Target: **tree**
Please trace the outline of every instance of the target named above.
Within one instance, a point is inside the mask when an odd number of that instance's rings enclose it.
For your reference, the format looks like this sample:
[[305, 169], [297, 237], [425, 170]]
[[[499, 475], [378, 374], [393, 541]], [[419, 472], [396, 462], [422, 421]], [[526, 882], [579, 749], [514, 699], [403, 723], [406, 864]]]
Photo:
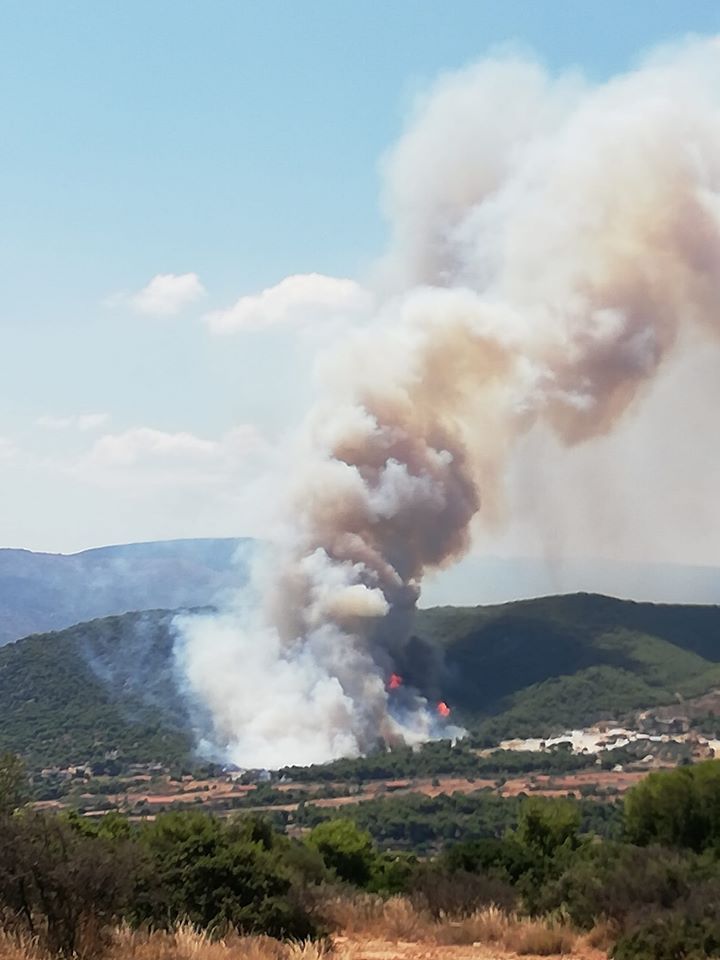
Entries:
[[626, 838], [631, 842], [641, 845], [656, 843], [698, 851], [720, 844], [720, 761], [711, 760], [692, 766], [679, 767], [671, 771], [658, 771], [651, 774], [627, 793], [624, 804], [624, 826]]
[[549, 800], [545, 798], [535, 797], [527, 799], [521, 808], [516, 835], [517, 840], [531, 851], [543, 857], [552, 857], [562, 846], [573, 848], [578, 845], [578, 836], [581, 820], [580, 811], [576, 803], [566, 800]]
[[27, 771], [23, 760], [14, 754], [8, 752], [0, 755], [0, 817], [9, 815], [28, 801], [29, 795]]
[[135, 871], [133, 849], [128, 845], [89, 836], [75, 829], [72, 822], [59, 816], [24, 811], [19, 816], [0, 818], [0, 849], [2, 853], [2, 869], [0, 873], [0, 917], [5, 928], [37, 939], [49, 953], [74, 956], [91, 942], [97, 945], [107, 927], [122, 916], [129, 896]]
[[360, 829], [352, 820], [342, 819], [335, 819], [320, 823], [311, 831], [308, 842], [319, 850], [327, 866], [335, 872], [339, 878], [360, 886], [365, 886], [371, 877], [375, 856], [372, 839], [369, 833]]
[[146, 825], [141, 835], [141, 841], [148, 854], [148, 870], [139, 886], [135, 914], [136, 921], [162, 926], [185, 919], [205, 929], [219, 929], [228, 925], [246, 931], [281, 936], [305, 937], [313, 933], [313, 923], [305, 912], [291, 901], [291, 881], [266, 844], [273, 842], [261, 822], [228, 824], [198, 811], [163, 813], [154, 823]]

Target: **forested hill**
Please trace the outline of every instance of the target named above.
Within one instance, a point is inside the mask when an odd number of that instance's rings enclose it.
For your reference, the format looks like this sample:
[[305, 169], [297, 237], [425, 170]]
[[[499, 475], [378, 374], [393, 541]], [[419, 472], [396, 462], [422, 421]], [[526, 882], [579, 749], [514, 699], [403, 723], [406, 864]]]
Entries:
[[[595, 595], [581, 594], [510, 603], [496, 607], [441, 608], [419, 611], [400, 672], [432, 700], [447, 700], [459, 722], [488, 736], [543, 735], [658, 704], [673, 703], [720, 686], [720, 607], [639, 604]], [[191, 715], [173, 657], [172, 613], [156, 612], [105, 618], [54, 633], [31, 637], [0, 648], [0, 748], [22, 752], [35, 765], [91, 761], [117, 749], [126, 760], [175, 761], [192, 749]]]
[[405, 671], [410, 682], [428, 685], [428, 661], [442, 664], [437, 674], [442, 688], [427, 689], [431, 696], [441, 692], [465, 723], [498, 737], [542, 735], [559, 727], [582, 726], [597, 719], [618, 717], [631, 710], [692, 697], [720, 685], [720, 606], [673, 605], [642, 603], [583, 593], [521, 601], [496, 606], [465, 608], [439, 607], [423, 611], [418, 618], [416, 636], [410, 645]]
[[196, 606], [211, 603], [219, 591], [243, 583], [251, 540], [227, 538], [166, 541], [110, 546], [70, 555], [31, 552], [26, 550], [0, 549], [0, 645], [33, 633], [62, 629], [90, 619], [139, 610]]
[[33, 768], [101, 761], [118, 750], [124, 763], [162, 762], [170, 764], [185, 759], [192, 750], [190, 718], [174, 666], [172, 612], [152, 611], [94, 620], [56, 633], [35, 635], [0, 648], [0, 753], [8, 750], [22, 754]]

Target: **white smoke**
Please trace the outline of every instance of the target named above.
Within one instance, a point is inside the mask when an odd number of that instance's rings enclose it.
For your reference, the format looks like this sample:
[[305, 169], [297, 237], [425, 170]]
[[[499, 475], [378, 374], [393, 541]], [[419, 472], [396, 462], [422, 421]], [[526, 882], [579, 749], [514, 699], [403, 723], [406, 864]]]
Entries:
[[282, 534], [261, 574], [255, 576], [251, 608], [182, 621], [182, 657], [191, 685], [214, 714], [214, 744], [241, 766], [263, 766], [318, 761], [368, 750], [378, 742], [414, 742], [442, 733], [441, 722], [419, 694], [388, 692], [387, 680], [405, 640], [424, 573], [452, 563], [467, 550], [474, 516], [500, 523], [508, 453], [532, 427], [550, 431], [567, 446], [605, 434], [651, 383], [685, 327], [716, 335], [720, 324], [720, 48], [715, 41], [697, 41], [654, 56], [633, 72], [592, 88], [578, 76], [550, 77], [536, 64], [514, 59], [492, 60], [442, 80], [424, 101], [386, 163], [387, 198], [394, 240], [381, 272], [386, 301], [374, 321], [322, 360], [318, 400], [307, 419], [288, 470], [291, 479], [282, 508]]

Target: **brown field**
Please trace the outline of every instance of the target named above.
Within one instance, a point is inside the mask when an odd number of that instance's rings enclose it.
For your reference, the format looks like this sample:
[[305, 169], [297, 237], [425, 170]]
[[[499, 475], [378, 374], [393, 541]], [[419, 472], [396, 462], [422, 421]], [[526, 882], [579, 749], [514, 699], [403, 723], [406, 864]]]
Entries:
[[[386, 796], [399, 796], [418, 793], [429, 797], [489, 790], [506, 797], [516, 796], [521, 793], [550, 797], [581, 796], [600, 798], [623, 793], [648, 774], [649, 770], [607, 771], [598, 769], [581, 771], [563, 776], [532, 774], [505, 780], [449, 777], [380, 781], [367, 784], [363, 790], [350, 796], [323, 797], [317, 795], [329, 789], [339, 792], [348, 785], [336, 783], [284, 783], [273, 787], [282, 793], [302, 789], [306, 801], [323, 808], [334, 808], [352, 805]], [[105, 795], [81, 794], [80, 798], [87, 806], [84, 812], [88, 815], [102, 815], [104, 809], [93, 809], [93, 802], [106, 801], [117, 809], [129, 811], [141, 801], [152, 811], [172, 805], [192, 805], [211, 810], [226, 805], [228, 801], [249, 798], [258, 787], [254, 784], [242, 784], [225, 779], [175, 782], [165, 776], [135, 785], [126, 792]], [[257, 812], [272, 810], [293, 812], [299, 804], [293, 800], [286, 803], [274, 804], [249, 804], [238, 809]], [[36, 802], [36, 809], [61, 809], [69, 803], [60, 799]]]
[[[396, 782], [379, 782], [352, 796], [312, 799], [312, 804], [318, 807], [332, 808], [350, 805], [384, 796], [397, 796], [420, 793], [430, 797], [458, 792], [468, 794], [484, 789], [492, 790], [506, 797], [516, 796], [522, 793], [551, 797], [574, 796], [580, 798], [582, 788], [588, 785], [597, 785], [598, 790], [586, 795], [593, 797], [601, 796], [608, 791], [623, 793], [644, 778], [649, 771], [630, 771], [616, 772], [600, 771], [584, 771], [564, 776], [535, 775], [507, 780], [499, 787], [497, 780], [485, 779], [469, 780], [465, 778], [443, 777], [434, 784], [432, 779], [418, 779], [396, 787]], [[297, 808], [297, 802], [287, 804], [261, 805], [245, 808], [257, 812], [275, 809], [290, 812]]]

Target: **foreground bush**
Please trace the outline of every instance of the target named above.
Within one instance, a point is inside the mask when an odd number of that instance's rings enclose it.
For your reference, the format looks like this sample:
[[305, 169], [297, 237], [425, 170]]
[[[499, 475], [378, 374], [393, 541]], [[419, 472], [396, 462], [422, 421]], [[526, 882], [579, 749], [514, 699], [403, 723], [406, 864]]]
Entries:
[[701, 960], [701, 958], [720, 956], [720, 917], [695, 918], [677, 913], [658, 916], [637, 926], [619, 938], [613, 952], [614, 960]]
[[311, 850], [274, 833], [265, 823], [251, 819], [229, 823], [197, 812], [166, 814], [136, 830], [123, 818], [112, 815], [96, 821], [75, 816], [47, 815], [25, 810], [0, 818], [0, 928], [11, 938], [35, 942], [40, 950], [65, 957], [99, 955], [104, 951], [106, 931], [120, 921], [162, 929], [186, 921], [216, 936], [228, 930], [267, 934], [283, 938], [304, 938], [319, 934], [318, 923], [301, 903], [299, 889], [306, 876], [322, 876], [325, 867]]
[[124, 841], [114, 842], [99, 836], [91, 838], [76, 830], [69, 821], [57, 816], [46, 816], [26, 811], [21, 814], [0, 818], [0, 922], [4, 931], [16, 939], [32, 941], [47, 952], [69, 956], [82, 953], [101, 951], [104, 929], [123, 916], [128, 907], [139, 861], [135, 850]]
[[632, 921], [635, 915], [673, 908], [686, 899], [701, 881], [703, 870], [694, 857], [658, 848], [641, 848], [623, 844], [607, 843], [590, 847], [571, 862], [557, 880], [548, 884], [537, 898], [543, 912], [563, 907], [574, 924], [583, 929], [590, 929], [600, 920], [611, 921], [621, 929]]
[[247, 933], [261, 933], [279, 937], [307, 937], [317, 932], [315, 923], [293, 896], [291, 877], [275, 847], [276, 837], [266, 824], [251, 821], [225, 822], [199, 812], [165, 814], [143, 830], [140, 839], [146, 858], [131, 914], [132, 921], [158, 927], [171, 926], [183, 920], [207, 930], [234, 928]]

